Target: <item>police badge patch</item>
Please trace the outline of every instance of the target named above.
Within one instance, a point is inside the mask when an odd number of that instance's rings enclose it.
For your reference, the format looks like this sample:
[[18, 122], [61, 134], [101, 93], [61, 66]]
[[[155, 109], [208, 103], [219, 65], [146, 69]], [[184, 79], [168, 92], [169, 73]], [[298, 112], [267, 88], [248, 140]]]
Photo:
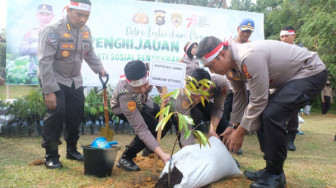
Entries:
[[127, 104], [129, 111], [134, 112], [136, 109], [136, 103], [133, 101], [129, 102]]
[[171, 15], [171, 19], [172, 23], [175, 27], [179, 27], [181, 25], [182, 21], [182, 15], [178, 13], [175, 13]]
[[47, 37], [48, 41], [52, 43], [57, 41], [58, 37], [58, 34], [56, 33], [48, 33]]

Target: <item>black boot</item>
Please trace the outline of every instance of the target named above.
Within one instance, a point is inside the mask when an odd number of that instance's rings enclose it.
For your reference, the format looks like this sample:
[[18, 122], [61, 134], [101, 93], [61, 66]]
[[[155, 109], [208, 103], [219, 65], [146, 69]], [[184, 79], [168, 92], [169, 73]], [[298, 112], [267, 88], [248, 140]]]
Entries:
[[119, 168], [128, 171], [140, 171], [139, 165], [138, 167], [134, 162], [133, 159], [136, 155], [136, 153], [134, 154], [126, 145], [126, 149], [121, 156], [121, 157], [118, 161], [116, 165]]
[[44, 165], [49, 169], [59, 169], [63, 167], [62, 163], [59, 160], [60, 155], [58, 155], [58, 146], [56, 145], [52, 146], [47, 146], [46, 149], [46, 155], [44, 161]]
[[66, 158], [72, 160], [83, 161], [84, 159], [82, 154], [81, 153], [77, 151], [77, 147], [68, 147], [67, 150]]
[[287, 149], [291, 151], [295, 151], [296, 149], [295, 144], [294, 146], [294, 141], [296, 137], [296, 133], [290, 132], [288, 132], [287, 137]]
[[264, 168], [262, 169], [254, 172], [250, 171], [244, 171], [244, 173], [243, 173], [246, 178], [253, 181], [257, 181], [265, 171], [266, 169]]
[[250, 185], [250, 188], [285, 188], [286, 182], [285, 173], [284, 175], [283, 167], [284, 161], [276, 161], [266, 160], [266, 168], [259, 179], [255, 182]]
[[149, 156], [151, 154], [155, 152], [151, 151], [148, 147], [145, 147], [142, 152], [142, 156], [145, 157]]
[[139, 166], [136, 165], [133, 160], [128, 158], [126, 155], [122, 155], [120, 159], [118, 161], [116, 165], [118, 168], [128, 171], [140, 171], [140, 170]]

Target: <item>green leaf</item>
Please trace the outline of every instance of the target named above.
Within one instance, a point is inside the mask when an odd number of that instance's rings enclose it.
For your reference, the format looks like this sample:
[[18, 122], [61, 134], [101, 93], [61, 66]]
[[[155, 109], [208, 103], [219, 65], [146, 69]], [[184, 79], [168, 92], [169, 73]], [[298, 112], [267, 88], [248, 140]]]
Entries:
[[168, 116], [164, 117], [158, 124], [156, 128], [156, 132], [160, 127], [162, 131], [169, 120], [170, 118], [174, 113], [172, 111]]
[[193, 120], [190, 116], [184, 115], [183, 114], [185, 121], [189, 124], [194, 125], [194, 121]]
[[180, 92], [180, 89], [177, 89], [174, 91], [173, 98], [176, 99]]
[[184, 136], [187, 140], [188, 139], [192, 132], [193, 131], [187, 130], [186, 130], [184, 134]]

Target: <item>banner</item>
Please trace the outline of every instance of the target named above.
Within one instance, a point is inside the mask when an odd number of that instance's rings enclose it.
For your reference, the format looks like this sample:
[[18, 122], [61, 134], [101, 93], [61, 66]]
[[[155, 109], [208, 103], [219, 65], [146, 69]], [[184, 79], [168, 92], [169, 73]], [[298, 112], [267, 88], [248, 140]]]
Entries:
[[[203, 37], [212, 35], [221, 38], [228, 36], [237, 37], [237, 28], [240, 22], [245, 18], [252, 18], [255, 22], [255, 29], [250, 39], [251, 41], [264, 40], [264, 14], [213, 8], [208, 8], [195, 6], [160, 3], [126, 0], [101, 0], [99, 1], [93, 1], [90, 18], [87, 24], [91, 30], [93, 37], [93, 42], [96, 53], [103, 63], [105, 69], [109, 72], [110, 78], [109, 85], [115, 86], [118, 82], [119, 76], [123, 74], [123, 69], [126, 63], [130, 61], [139, 59], [143, 61], [150, 61], [154, 60], [172, 62], [178, 62], [184, 54], [183, 48], [188, 41], [199, 42]], [[54, 22], [66, 16], [66, 11], [62, 12], [63, 8], [69, 3], [69, 0], [61, 0], [57, 1], [47, 0], [40, 1], [36, 0], [12, 0], [7, 2], [8, 9], [7, 14], [7, 84], [39, 84], [36, 75], [38, 67], [38, 63], [36, 50], [39, 30], [47, 22]], [[83, 63], [82, 72], [85, 86], [101, 86], [98, 76], [90, 69], [86, 63]], [[43, 17], [37, 12], [41, 12], [41, 8], [54, 15], [41, 18]], [[41, 4], [49, 4], [51, 6], [41, 7]]]

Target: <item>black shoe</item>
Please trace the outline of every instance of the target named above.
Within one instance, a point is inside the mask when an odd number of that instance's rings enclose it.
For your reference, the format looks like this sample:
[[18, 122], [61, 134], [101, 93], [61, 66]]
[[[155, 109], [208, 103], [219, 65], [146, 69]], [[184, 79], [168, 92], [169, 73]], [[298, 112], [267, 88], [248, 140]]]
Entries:
[[243, 153], [241, 149], [239, 149], [236, 153], [236, 155], [243, 155]]
[[140, 170], [139, 166], [136, 165], [133, 160], [131, 160], [121, 157], [117, 163], [116, 166], [121, 169], [128, 171], [140, 171]]
[[295, 139], [296, 137], [296, 133], [294, 132], [288, 132], [287, 137], [287, 150], [291, 151], [295, 151], [296, 149], [295, 145], [294, 144]]
[[294, 146], [294, 141], [288, 141], [287, 144], [287, 149], [290, 151], [295, 151], [296, 149], [295, 144]]
[[61, 162], [60, 162], [58, 158], [51, 158], [49, 159], [45, 158], [44, 161], [44, 165], [45, 165], [47, 169], [61, 169], [63, 166]]
[[66, 158], [72, 160], [83, 161], [84, 159], [82, 154], [77, 151], [77, 149], [69, 148], [67, 150]]
[[250, 185], [250, 188], [285, 188], [286, 186], [286, 181], [284, 172], [283, 172], [279, 174], [274, 174], [266, 170], [264, 172], [258, 180]]
[[336, 136], [335, 134], [334, 141], [336, 141]]
[[145, 147], [142, 152], [142, 156], [145, 157], [149, 156], [151, 154], [155, 152], [151, 151], [148, 147]]
[[243, 173], [246, 178], [253, 181], [257, 181], [262, 175], [265, 171], [265, 168], [254, 172], [250, 171], [244, 171]]

